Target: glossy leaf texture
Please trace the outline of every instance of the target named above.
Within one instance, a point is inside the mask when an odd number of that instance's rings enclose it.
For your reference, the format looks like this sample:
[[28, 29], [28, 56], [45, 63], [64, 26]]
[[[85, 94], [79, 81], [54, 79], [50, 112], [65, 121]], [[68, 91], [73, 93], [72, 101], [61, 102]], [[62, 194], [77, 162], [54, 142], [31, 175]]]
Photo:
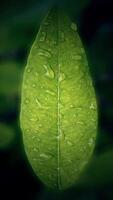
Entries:
[[75, 184], [84, 168], [88, 162], [92, 154], [94, 148], [97, 131], [97, 120], [98, 116], [97, 111], [97, 106], [95, 94], [85, 52], [78, 33], [76, 25], [72, 23], [68, 16], [61, 11], [52, 9], [42, 23], [39, 32], [31, 49], [26, 68], [24, 74], [22, 90], [21, 115], [20, 120], [23, 133], [23, 141], [25, 146], [25, 150], [29, 161], [36, 175], [49, 187], [60, 190], [68, 188]]

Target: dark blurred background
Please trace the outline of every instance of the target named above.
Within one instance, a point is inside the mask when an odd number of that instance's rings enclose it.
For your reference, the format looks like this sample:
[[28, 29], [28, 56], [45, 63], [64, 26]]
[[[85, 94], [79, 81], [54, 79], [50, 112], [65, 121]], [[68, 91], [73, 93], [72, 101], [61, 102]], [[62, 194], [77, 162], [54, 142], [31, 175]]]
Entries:
[[[5, 0], [0, 2], [0, 200], [10, 199], [43, 200], [65, 200], [69, 199], [74, 200], [105, 200], [113, 200], [113, 0], [66, 0], [61, 1], [49, 0]], [[48, 190], [34, 175], [27, 160], [24, 150], [22, 139], [22, 135], [19, 124], [20, 101], [22, 77], [26, 63], [30, 48], [37, 34], [41, 21], [49, 9], [56, 4], [56, 3], [63, 7], [68, 14], [77, 25], [79, 33], [84, 45], [88, 59], [97, 97], [99, 112], [99, 124], [97, 141], [93, 157], [86, 171], [82, 176], [78, 184], [74, 187], [62, 193], [58, 193]]]

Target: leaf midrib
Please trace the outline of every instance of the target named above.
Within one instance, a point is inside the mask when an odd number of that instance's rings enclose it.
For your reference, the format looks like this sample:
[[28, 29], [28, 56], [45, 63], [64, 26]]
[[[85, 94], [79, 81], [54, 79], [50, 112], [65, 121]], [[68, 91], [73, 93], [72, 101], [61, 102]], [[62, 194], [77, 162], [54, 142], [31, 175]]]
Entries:
[[58, 155], [58, 161], [57, 165], [58, 164], [57, 168], [58, 172], [58, 189], [61, 189], [61, 183], [60, 168], [60, 128], [61, 130], [60, 123], [60, 119], [61, 121], [60, 116], [60, 105], [59, 107], [60, 99], [60, 80], [59, 82], [60, 74], [60, 64], [59, 60], [60, 56], [60, 44], [59, 40], [60, 36], [60, 20], [59, 11], [57, 12], [58, 18], [58, 64], [57, 62], [58, 68], [58, 81], [57, 79], [58, 83], [57, 85], [58, 85], [57, 91], [58, 95], [57, 93], [58, 97], [57, 95], [58, 99], [57, 98], [58, 103], [57, 101], [58, 105], [57, 104], [58, 108], [58, 114], [57, 112], [58, 116], [57, 115], [58, 119], [58, 128], [57, 126], [58, 130], [57, 136], [58, 140], [58, 150], [57, 148], [58, 152], [57, 151]]

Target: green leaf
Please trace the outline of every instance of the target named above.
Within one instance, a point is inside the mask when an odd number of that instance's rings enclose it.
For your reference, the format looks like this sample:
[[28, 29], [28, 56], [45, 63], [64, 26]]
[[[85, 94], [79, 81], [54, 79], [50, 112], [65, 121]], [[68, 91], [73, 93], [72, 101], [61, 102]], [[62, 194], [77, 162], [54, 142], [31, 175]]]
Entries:
[[55, 10], [53, 9], [44, 20], [41, 26], [37, 37], [31, 49], [24, 75], [22, 91], [21, 114], [20, 120], [21, 122], [21, 127], [23, 131], [23, 139], [27, 156], [32, 167], [37, 176], [48, 186], [54, 189], [65, 189], [75, 184], [84, 168], [88, 162], [92, 154], [94, 148], [97, 131], [97, 107], [95, 94], [84, 49], [77, 31], [76, 25], [61, 11]]

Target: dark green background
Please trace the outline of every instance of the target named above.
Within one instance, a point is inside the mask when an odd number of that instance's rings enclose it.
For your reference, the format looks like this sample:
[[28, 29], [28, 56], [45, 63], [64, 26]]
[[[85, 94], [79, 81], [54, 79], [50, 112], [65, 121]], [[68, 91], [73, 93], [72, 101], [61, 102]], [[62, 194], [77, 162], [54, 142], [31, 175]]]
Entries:
[[[61, 1], [49, 0], [15, 0], [2, 0], [0, 3], [0, 200], [10, 199], [43, 200], [65, 200], [69, 199], [74, 200], [95, 200], [100, 199], [113, 200], [113, 9], [112, 0], [65, 0]], [[68, 14], [76, 23], [78, 27], [79, 33], [83, 42], [89, 62], [91, 74], [93, 79], [99, 108], [99, 121], [97, 141], [93, 157], [86, 171], [80, 179], [79, 183], [74, 187], [62, 193], [57, 193], [46, 188], [34, 175], [27, 160], [24, 150], [22, 139], [22, 135], [19, 124], [20, 101], [22, 77], [26, 63], [30, 48], [36, 36], [42, 19], [50, 8], [57, 3], [65, 9]]]

